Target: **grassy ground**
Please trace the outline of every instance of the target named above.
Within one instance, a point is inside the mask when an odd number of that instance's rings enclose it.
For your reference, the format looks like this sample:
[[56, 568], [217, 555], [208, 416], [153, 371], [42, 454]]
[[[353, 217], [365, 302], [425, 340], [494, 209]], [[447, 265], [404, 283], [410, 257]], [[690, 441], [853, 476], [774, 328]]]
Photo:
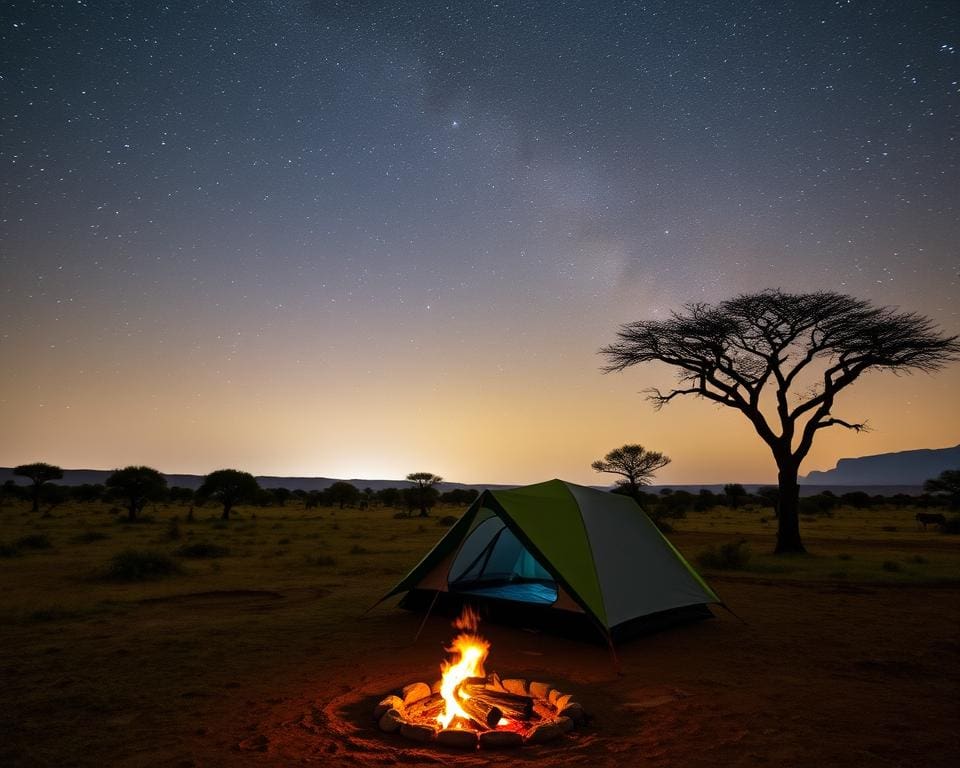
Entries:
[[[444, 622], [427, 628], [427, 646], [408, 647], [420, 620], [388, 606], [357, 622], [358, 614], [398, 581], [446, 529], [437, 519], [463, 510], [440, 509], [427, 519], [395, 519], [392, 509], [241, 508], [235, 520], [219, 522], [217, 509], [198, 508], [195, 522], [186, 522], [186, 508], [160, 506], [148, 511], [153, 521], [129, 525], [102, 504], [55, 508], [52, 518], [38, 518], [23, 504], [0, 509], [0, 766], [86, 765], [234, 765], [248, 762], [248, 750], [265, 752], [266, 717], [297, 718], [312, 690], [329, 701], [371, 681], [366, 665], [394, 663], [374, 685], [383, 693], [385, 673], [407, 681], [437, 665], [449, 628]], [[932, 594], [928, 586], [956, 585], [960, 579], [960, 538], [916, 529], [912, 510], [837, 510], [832, 516], [802, 522], [809, 556], [772, 558], [775, 520], [762, 511], [719, 509], [675, 521], [674, 543], [693, 562], [702, 551], [745, 538], [752, 553], [743, 570], [700, 569], [739, 614], [754, 615], [759, 626], [783, 606], [783, 622], [796, 622], [800, 632], [823, 616], [822, 607], [847, 601], [834, 618], [844, 628], [861, 604], [847, 588], [874, 590], [875, 608], [858, 626], [883, 626], [885, 633], [903, 632], [903, 647], [921, 647], [925, 630], [944, 637], [936, 641], [953, 653], [959, 647], [947, 629], [888, 621], [888, 615]], [[114, 557], [125, 551], [150, 552], [173, 564], [175, 573], [138, 582], [110, 576]], [[693, 658], [705, 652], [724, 654], [724, 645], [700, 637], [697, 629], [662, 646], [663, 658], [681, 648]], [[875, 664], [893, 664], [901, 646], [889, 637], [890, 648], [879, 661], [864, 648], [850, 651], [872, 676]], [[916, 663], [930, 686], [944, 685], [930, 649]], [[581, 686], [615, 700], [635, 693], [596, 683], [585, 670]], [[936, 741], [917, 750], [954, 749], [935, 724], [926, 735]], [[670, 686], [689, 672], [668, 664], [654, 671]], [[925, 621], [951, 623], [932, 599]], [[526, 636], [503, 634], [499, 647], [522, 647]], [[535, 660], [547, 652], [540, 640], [518, 657]], [[740, 625], [723, 620], [724, 632], [737, 633]], [[842, 654], [831, 650], [841, 679]], [[899, 670], [893, 683], [913, 686]], [[765, 642], [778, 645], [772, 624]], [[600, 652], [596, 669], [607, 664]], [[864, 727], [851, 722], [851, 734]]]

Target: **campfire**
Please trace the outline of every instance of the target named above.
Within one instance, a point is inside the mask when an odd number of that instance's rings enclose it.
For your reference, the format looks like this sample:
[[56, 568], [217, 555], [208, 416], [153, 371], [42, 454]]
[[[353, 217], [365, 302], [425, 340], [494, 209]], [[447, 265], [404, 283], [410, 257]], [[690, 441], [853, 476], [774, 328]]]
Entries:
[[431, 685], [424, 682], [411, 683], [396, 694], [387, 696], [375, 707], [374, 716], [381, 730], [390, 733], [398, 732], [409, 739], [462, 749], [519, 747], [524, 744], [544, 743], [558, 738], [584, 720], [583, 708], [566, 694], [543, 682], [513, 678], [501, 679], [497, 673], [486, 674], [484, 665], [491, 644], [477, 633], [479, 616], [468, 606], [453, 624], [460, 632], [447, 650], [451, 657], [441, 664], [441, 679]]

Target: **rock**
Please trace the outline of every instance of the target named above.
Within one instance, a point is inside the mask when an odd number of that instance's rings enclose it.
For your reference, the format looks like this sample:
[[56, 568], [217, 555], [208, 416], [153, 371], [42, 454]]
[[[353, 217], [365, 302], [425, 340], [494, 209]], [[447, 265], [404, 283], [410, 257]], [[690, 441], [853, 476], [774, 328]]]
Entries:
[[582, 706], [578, 703], [570, 701], [559, 713], [559, 717], [569, 717], [576, 723], [581, 722], [585, 716]]
[[403, 687], [403, 703], [408, 706], [413, 703], [428, 696], [432, 693], [430, 686], [422, 682], [417, 682]]
[[436, 737], [437, 744], [453, 748], [467, 750], [472, 750], [477, 748], [478, 740], [478, 735], [477, 731], [466, 729], [444, 729], [439, 732]]
[[479, 741], [481, 748], [497, 749], [512, 748], [520, 747], [523, 743], [523, 738], [521, 734], [513, 731], [487, 731], [480, 734]]
[[373, 716], [375, 720], [379, 720], [387, 710], [394, 709], [400, 712], [403, 708], [403, 703], [401, 699], [395, 695], [391, 695], [386, 697], [377, 704], [374, 710]]
[[502, 681], [503, 688], [507, 691], [519, 695], [529, 695], [526, 680], [520, 679], [507, 679]]
[[382, 731], [390, 733], [395, 732], [400, 729], [403, 722], [400, 712], [396, 709], [389, 709], [381, 716], [378, 722], [378, 726]]
[[559, 694], [555, 699], [549, 702], [560, 712], [566, 708], [573, 698], [570, 694]]
[[437, 729], [431, 726], [419, 724], [405, 723], [400, 726], [400, 732], [402, 736], [415, 741], [424, 742], [430, 742], [436, 737]]
[[524, 739], [524, 743], [535, 744], [540, 744], [552, 741], [562, 736], [563, 732], [560, 727], [556, 722], [545, 722], [537, 725], [528, 733]]
[[537, 681], [529, 683], [529, 695], [533, 697], [546, 700], [551, 686], [547, 683]]
[[554, 721], [558, 726], [564, 733], [571, 731], [575, 726], [573, 719], [569, 717], [563, 716], [564, 717], [559, 717]]

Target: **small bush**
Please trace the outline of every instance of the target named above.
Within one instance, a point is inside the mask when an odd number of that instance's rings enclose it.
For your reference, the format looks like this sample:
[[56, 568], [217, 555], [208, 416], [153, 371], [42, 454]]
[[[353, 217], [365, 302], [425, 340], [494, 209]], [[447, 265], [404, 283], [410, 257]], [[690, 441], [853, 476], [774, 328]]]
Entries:
[[359, 545], [355, 545], [350, 549], [350, 554], [356, 555], [365, 554], [369, 554], [370, 552], [369, 550]]
[[881, 526], [881, 530], [882, 530], [886, 532], [896, 532], [899, 528], [896, 526], [884, 525], [886, 526]]
[[99, 531], [86, 531], [74, 537], [70, 540], [72, 543], [83, 544], [91, 543], [108, 539], [110, 538], [109, 534]]
[[288, 545], [291, 543], [291, 539], [287, 537], [278, 540], [277, 544], [280, 546]]
[[890, 560], [882, 562], [882, 569], [887, 572], [893, 572], [891, 573], [899, 572], [902, 570], [901, 566], [898, 562]]
[[180, 573], [181, 569], [169, 556], [164, 553], [147, 550], [130, 550], [122, 551], [115, 555], [108, 564], [104, 575], [107, 579], [117, 581], [142, 581], [156, 579]]
[[847, 553], [842, 553], [837, 556], [839, 560], [845, 561], [849, 561], [853, 559], [852, 555], [851, 555]]
[[409, 519], [411, 515], [406, 512], [402, 511], [394, 513], [393, 518], [396, 519]]
[[458, 518], [457, 517], [448, 515], [437, 519], [437, 526], [449, 527], [453, 525], [457, 522]]
[[207, 542], [195, 542], [197, 543], [187, 544], [177, 549], [174, 554], [181, 557], [194, 558], [217, 558], [226, 556], [230, 554], [230, 548]]
[[4, 543], [0, 543], [0, 558], [8, 558], [15, 557], [21, 554], [19, 548], [14, 545]]
[[697, 559], [701, 566], [719, 570], [743, 570], [749, 561], [751, 554], [749, 546], [745, 540], [740, 540], [723, 544], [719, 548], [711, 547], [700, 553]]
[[215, 530], [223, 530], [229, 528], [229, 522], [221, 519], [216, 519], [211, 523], [211, 528]]
[[926, 558], [921, 555], [914, 555], [910, 558], [909, 562], [915, 564], [921, 565], [926, 564], [929, 562]]
[[30, 534], [19, 539], [14, 542], [13, 546], [19, 549], [50, 549], [52, 544], [49, 538], [46, 534]]
[[182, 539], [182, 533], [180, 527], [179, 520], [177, 517], [173, 517], [169, 522], [167, 527], [166, 536], [168, 539], [176, 541]]

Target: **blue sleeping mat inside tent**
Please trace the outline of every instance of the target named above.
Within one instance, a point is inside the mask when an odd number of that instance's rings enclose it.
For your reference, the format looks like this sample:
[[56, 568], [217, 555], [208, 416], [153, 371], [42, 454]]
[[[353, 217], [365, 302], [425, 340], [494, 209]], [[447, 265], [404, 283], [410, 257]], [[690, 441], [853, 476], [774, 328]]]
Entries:
[[454, 589], [457, 593], [474, 595], [491, 598], [543, 605], [551, 605], [556, 601], [558, 596], [556, 585], [548, 585], [536, 582], [523, 582], [518, 583], [477, 587], [466, 589]]

